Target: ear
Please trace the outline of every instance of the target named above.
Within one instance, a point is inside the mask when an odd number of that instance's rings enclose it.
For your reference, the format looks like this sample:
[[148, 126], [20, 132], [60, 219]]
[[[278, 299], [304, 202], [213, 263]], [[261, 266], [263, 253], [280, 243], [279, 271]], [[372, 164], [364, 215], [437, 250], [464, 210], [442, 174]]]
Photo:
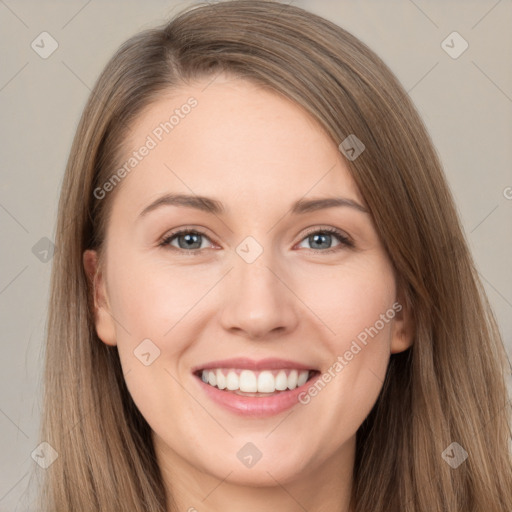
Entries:
[[115, 324], [110, 310], [103, 271], [99, 262], [99, 257], [97, 251], [91, 250], [86, 250], [83, 254], [83, 263], [85, 271], [92, 289], [92, 297], [95, 326], [98, 337], [106, 344], [112, 346], [116, 346]]
[[410, 347], [413, 343], [415, 332], [415, 325], [410, 302], [404, 293], [399, 293], [393, 308], [395, 315], [393, 323], [391, 345], [391, 353], [398, 353], [404, 351]]

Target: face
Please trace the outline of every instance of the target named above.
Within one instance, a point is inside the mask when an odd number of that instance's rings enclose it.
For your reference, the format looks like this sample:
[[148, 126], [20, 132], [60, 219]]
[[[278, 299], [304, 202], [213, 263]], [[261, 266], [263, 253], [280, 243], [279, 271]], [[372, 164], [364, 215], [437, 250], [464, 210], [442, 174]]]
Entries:
[[[91, 276], [95, 273], [96, 328], [101, 341], [117, 346], [127, 385], [138, 408], [151, 427], [159, 459], [217, 478], [254, 485], [286, 483], [352, 459], [356, 431], [372, 408], [382, 386], [390, 354], [406, 349], [411, 343], [406, 329], [407, 315], [398, 294], [393, 269], [359, 191], [338, 148], [300, 106], [238, 78], [219, 77], [206, 88], [207, 81], [174, 91], [150, 106], [136, 122], [127, 142], [124, 163], [135, 157], [114, 193], [101, 267], [93, 250], [84, 253], [84, 265]], [[338, 204], [310, 201], [339, 198]], [[113, 193], [107, 184], [97, 195]], [[170, 199], [179, 195], [193, 196], [188, 199]]]

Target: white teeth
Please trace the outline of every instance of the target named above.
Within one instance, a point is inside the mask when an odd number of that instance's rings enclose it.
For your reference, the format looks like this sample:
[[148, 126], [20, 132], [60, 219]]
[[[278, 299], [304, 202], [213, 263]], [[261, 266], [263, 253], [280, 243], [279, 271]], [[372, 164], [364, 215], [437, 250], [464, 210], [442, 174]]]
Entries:
[[297, 386], [299, 387], [306, 383], [306, 382], [308, 378], [308, 373], [310, 372], [300, 372], [298, 377]]
[[263, 371], [258, 375], [257, 390], [259, 392], [266, 393], [270, 393], [275, 391], [275, 381], [273, 376], [270, 371]]
[[217, 383], [217, 387], [222, 390], [226, 388], [227, 386], [227, 382], [226, 378], [222, 372], [218, 370], [216, 372]]
[[292, 390], [306, 383], [309, 376], [309, 371], [289, 370], [266, 370], [259, 372], [254, 372], [250, 370], [222, 369], [212, 369], [210, 370], [203, 370], [201, 378], [206, 383], [222, 390], [226, 389], [230, 391], [238, 391], [250, 393], [273, 393], [277, 391]]
[[288, 383], [287, 376], [285, 371], [281, 370], [277, 375], [275, 379], [275, 389], [280, 391], [285, 390], [288, 388]]
[[239, 387], [240, 391], [247, 392], [258, 392], [257, 378], [254, 372], [248, 370], [244, 370], [240, 373], [239, 380]]
[[288, 378], [288, 388], [291, 389], [295, 389], [297, 386], [298, 377], [298, 373], [297, 370], [292, 370], [289, 375]]
[[227, 386], [226, 386], [228, 390], [238, 390], [239, 388], [239, 380], [238, 376], [235, 372], [231, 371], [227, 374], [227, 378], [226, 382]]

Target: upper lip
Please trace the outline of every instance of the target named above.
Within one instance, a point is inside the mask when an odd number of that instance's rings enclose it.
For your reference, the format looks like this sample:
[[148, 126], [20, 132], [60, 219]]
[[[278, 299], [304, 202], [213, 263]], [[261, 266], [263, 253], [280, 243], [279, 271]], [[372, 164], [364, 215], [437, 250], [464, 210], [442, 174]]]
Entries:
[[222, 368], [229, 368], [246, 369], [254, 371], [258, 371], [268, 369], [286, 369], [309, 370], [315, 369], [309, 365], [305, 365], [295, 361], [275, 358], [269, 358], [258, 360], [258, 361], [243, 357], [235, 358], [213, 361], [199, 365], [193, 368], [192, 371], [194, 373], [200, 370]]

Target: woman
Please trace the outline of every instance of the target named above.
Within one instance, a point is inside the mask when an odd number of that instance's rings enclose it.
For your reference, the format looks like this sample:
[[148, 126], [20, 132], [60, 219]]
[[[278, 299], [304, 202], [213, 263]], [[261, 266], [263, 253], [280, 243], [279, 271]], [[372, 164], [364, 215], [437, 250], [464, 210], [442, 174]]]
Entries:
[[190, 9], [161, 28], [145, 31], [126, 42], [107, 65], [90, 96], [74, 140], [61, 193], [50, 301], [43, 437], [59, 455], [45, 473], [43, 510], [133, 511], [218, 510], [448, 511], [501, 512], [512, 508], [512, 472], [509, 448], [509, 407], [504, 380], [506, 369], [503, 344], [469, 253], [441, 167], [426, 130], [403, 88], [382, 61], [355, 37], [331, 23], [296, 7], [272, 2], [236, 0]]

